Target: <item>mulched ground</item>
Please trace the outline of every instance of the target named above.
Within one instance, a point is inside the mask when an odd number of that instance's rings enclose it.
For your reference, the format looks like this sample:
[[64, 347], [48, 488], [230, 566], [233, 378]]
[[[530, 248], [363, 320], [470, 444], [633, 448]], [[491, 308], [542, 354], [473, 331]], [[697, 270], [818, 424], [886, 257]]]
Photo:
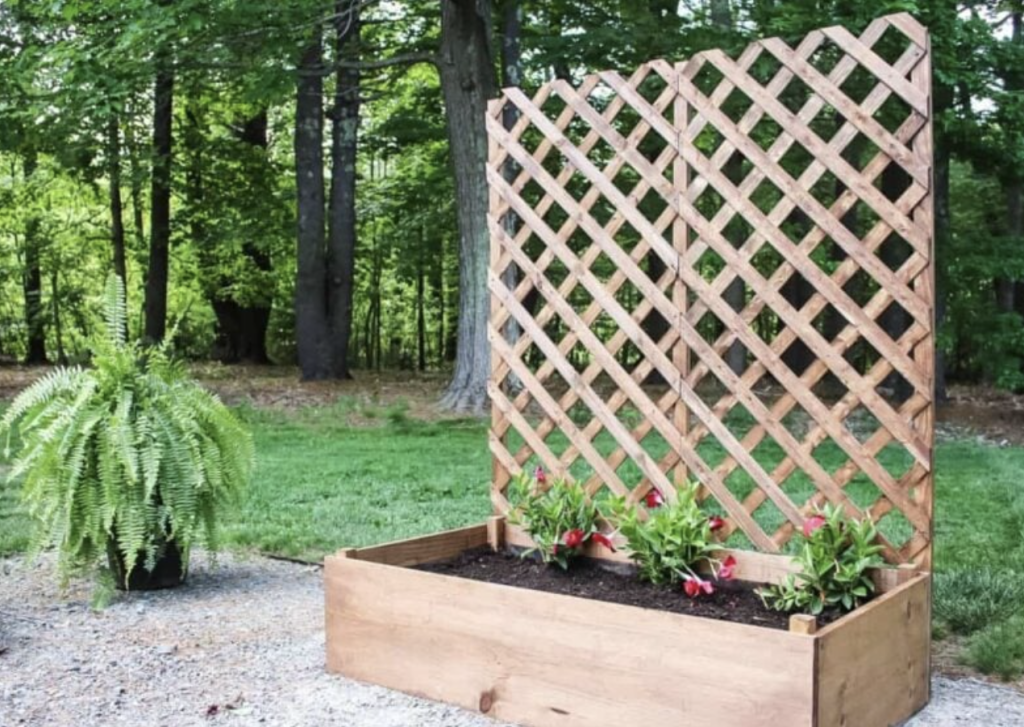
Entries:
[[[492, 583], [682, 614], [784, 630], [788, 629], [788, 614], [767, 609], [755, 590], [761, 585], [741, 581], [717, 582], [714, 594], [688, 598], [679, 587], [658, 586], [638, 580], [633, 574], [610, 569], [594, 560], [577, 559], [568, 571], [508, 552], [496, 553], [486, 548], [466, 551], [454, 558], [418, 566], [420, 570]], [[823, 624], [834, 620], [842, 614], [823, 614], [818, 621]]]

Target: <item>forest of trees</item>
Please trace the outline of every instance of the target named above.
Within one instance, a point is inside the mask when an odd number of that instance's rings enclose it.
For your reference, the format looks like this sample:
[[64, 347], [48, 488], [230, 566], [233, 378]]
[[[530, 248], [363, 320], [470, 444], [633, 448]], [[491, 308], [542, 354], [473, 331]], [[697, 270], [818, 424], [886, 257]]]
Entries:
[[930, 27], [935, 57], [936, 200], [941, 380], [988, 383], [1018, 391], [1024, 384], [1024, 1], [864, 0], [859, 3], [764, 0], [6, 0], [0, 3], [0, 364], [87, 360], [87, 338], [98, 325], [101, 283], [112, 271], [126, 279], [132, 313], [131, 334], [158, 342], [176, 325], [175, 346], [186, 356], [234, 363], [297, 363], [304, 379], [347, 378], [356, 370], [391, 368], [451, 371], [445, 405], [462, 411], [482, 408], [488, 368], [485, 277], [487, 254], [484, 106], [502, 85], [529, 89], [553, 77], [576, 79], [589, 70], [628, 69], [655, 56], [681, 60], [706, 47], [737, 49], [753, 36], [797, 37], [815, 27], [840, 23], [858, 31], [879, 14], [908, 10]]

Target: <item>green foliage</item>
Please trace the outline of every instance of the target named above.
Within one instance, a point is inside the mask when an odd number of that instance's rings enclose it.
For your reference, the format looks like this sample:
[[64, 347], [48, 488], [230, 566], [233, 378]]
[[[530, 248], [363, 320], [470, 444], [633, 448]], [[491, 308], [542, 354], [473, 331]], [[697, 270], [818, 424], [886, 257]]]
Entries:
[[93, 565], [113, 545], [123, 556], [127, 574], [139, 563], [151, 570], [162, 544], [174, 540], [186, 556], [196, 541], [216, 549], [216, 524], [222, 507], [235, 501], [249, 480], [253, 462], [253, 444], [247, 430], [218, 399], [190, 380], [180, 364], [170, 359], [162, 348], [142, 349], [126, 342], [124, 329], [127, 315], [121, 281], [112, 275], [105, 292], [105, 333], [95, 339], [93, 368], [59, 368], [45, 375], [16, 398], [0, 422], [0, 434], [7, 434], [6, 456], [10, 456], [11, 433], [16, 430], [21, 440], [8, 480], [23, 478], [23, 495], [37, 526], [32, 549], [56, 546], [61, 577]]
[[827, 608], [838, 608], [844, 611], [851, 611], [874, 593], [875, 585], [866, 570], [884, 565], [880, 555], [881, 547], [875, 543], [877, 532], [871, 520], [856, 521], [846, 517], [840, 507], [826, 506], [819, 515], [808, 518], [803, 530], [803, 544], [795, 559], [801, 568], [799, 573], [789, 575], [782, 583], [763, 589], [761, 595], [767, 605], [777, 610], [789, 612], [800, 611], [817, 615]]
[[673, 583], [681, 580], [687, 575], [696, 575], [695, 569], [703, 561], [709, 561], [716, 544], [712, 537], [712, 527], [708, 517], [701, 509], [697, 501], [698, 485], [692, 484], [678, 489], [678, 496], [675, 502], [662, 504], [643, 513], [640, 507], [629, 505], [624, 497], [611, 500], [606, 511], [606, 518], [626, 540], [624, 549], [637, 566], [639, 578], [657, 584]]
[[970, 568], [938, 573], [933, 576], [933, 613], [952, 633], [969, 634], [1006, 620], [1024, 608], [1024, 578], [1011, 571], [1005, 570], [995, 571], [989, 568], [976, 569]]
[[972, 636], [968, 643], [963, 658], [964, 662], [986, 674], [994, 674], [1005, 680], [1015, 679], [1024, 674], [1024, 616], [1018, 615], [1005, 622], [995, 623]]
[[546, 564], [554, 563], [567, 570], [572, 559], [580, 554], [582, 547], [597, 531], [598, 510], [582, 485], [558, 478], [545, 489], [546, 476], [538, 470], [538, 477], [533, 478], [522, 472], [510, 488], [509, 499], [513, 509], [509, 512], [508, 519], [510, 523], [522, 527], [534, 541], [535, 547], [525, 552], [524, 557], [537, 552]]

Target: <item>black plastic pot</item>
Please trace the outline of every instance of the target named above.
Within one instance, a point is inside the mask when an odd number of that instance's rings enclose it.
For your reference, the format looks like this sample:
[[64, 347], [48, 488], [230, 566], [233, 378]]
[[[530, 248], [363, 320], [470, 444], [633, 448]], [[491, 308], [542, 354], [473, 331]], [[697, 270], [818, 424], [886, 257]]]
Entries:
[[108, 559], [111, 570], [114, 576], [117, 589], [132, 591], [156, 590], [175, 587], [181, 585], [185, 579], [184, 565], [181, 551], [176, 542], [172, 541], [163, 545], [152, 571], [145, 569], [144, 557], [140, 554], [131, 573], [125, 579], [125, 564], [122, 554], [112, 545], [108, 545]]

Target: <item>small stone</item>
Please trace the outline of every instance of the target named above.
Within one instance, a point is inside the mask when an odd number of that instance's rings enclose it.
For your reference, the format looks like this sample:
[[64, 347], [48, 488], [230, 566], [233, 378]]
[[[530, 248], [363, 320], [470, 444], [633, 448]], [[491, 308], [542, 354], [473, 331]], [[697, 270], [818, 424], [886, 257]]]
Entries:
[[177, 645], [170, 645], [164, 644], [156, 647], [156, 654], [163, 656], [174, 655], [177, 651]]

